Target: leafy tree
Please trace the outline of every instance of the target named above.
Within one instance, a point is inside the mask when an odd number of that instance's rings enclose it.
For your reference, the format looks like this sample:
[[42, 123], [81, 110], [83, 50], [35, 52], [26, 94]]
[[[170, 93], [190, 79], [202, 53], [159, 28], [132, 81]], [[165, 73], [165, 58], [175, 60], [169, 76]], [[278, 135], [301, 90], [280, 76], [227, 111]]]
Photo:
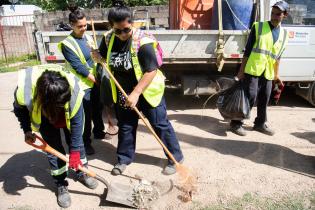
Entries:
[[[22, 0], [23, 5], [24, 4], [32, 4], [40, 7], [45, 10], [51, 11], [60, 10], [67, 10], [68, 3], [73, 2], [80, 7], [85, 8], [96, 8], [103, 7], [101, 8], [110, 7], [112, 4], [113, 0]], [[126, 5], [131, 6], [143, 6], [160, 5], [164, 5], [168, 3], [168, 0], [125, 0]]]

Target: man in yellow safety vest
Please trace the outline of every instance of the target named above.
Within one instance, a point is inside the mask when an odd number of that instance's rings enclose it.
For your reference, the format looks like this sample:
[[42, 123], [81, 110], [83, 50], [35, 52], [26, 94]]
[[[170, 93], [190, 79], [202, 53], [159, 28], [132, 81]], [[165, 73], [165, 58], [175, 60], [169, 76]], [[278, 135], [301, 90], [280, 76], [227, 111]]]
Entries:
[[[259, 132], [272, 136], [275, 132], [266, 125], [267, 117], [267, 108], [272, 88], [272, 81], [280, 81], [278, 68], [281, 56], [285, 48], [288, 38], [287, 32], [281, 25], [282, 20], [288, 16], [289, 4], [284, 1], [279, 1], [272, 6], [271, 21], [259, 22], [254, 23], [247, 43], [239, 73], [237, 74], [238, 79], [243, 81], [245, 91], [248, 96], [251, 108], [257, 101], [257, 116], [255, 120], [253, 129]], [[232, 120], [230, 125], [232, 132], [238, 135], [245, 136], [246, 133], [242, 126], [242, 121]]]

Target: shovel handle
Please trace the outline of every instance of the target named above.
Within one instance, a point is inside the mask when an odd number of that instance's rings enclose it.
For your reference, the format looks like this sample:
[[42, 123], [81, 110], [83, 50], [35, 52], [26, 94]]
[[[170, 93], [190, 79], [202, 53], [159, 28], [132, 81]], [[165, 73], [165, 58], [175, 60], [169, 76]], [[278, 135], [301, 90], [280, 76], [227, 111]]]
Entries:
[[[35, 148], [40, 149], [44, 151], [46, 151], [46, 149], [48, 145], [43, 139], [36, 134], [34, 134], [35, 136], [35, 141], [33, 142], [30, 141], [26, 141], [26, 143], [34, 147]], [[37, 145], [39, 144], [35, 144], [36, 140], [38, 140], [43, 144]]]
[[[36, 134], [35, 135], [36, 140], [32, 144], [32, 142], [25, 142], [28, 144], [34, 147], [35, 148], [40, 149], [51, 154], [52, 154], [62, 160], [67, 163], [69, 162], [69, 158], [67, 157], [63, 154], [54, 149], [50, 146], [49, 146], [45, 140]], [[87, 174], [87, 175], [92, 177], [96, 177], [96, 173], [86, 168], [79, 165], [78, 168], [81, 171]], [[43, 144], [39, 145], [35, 144], [35, 143], [37, 139]]]

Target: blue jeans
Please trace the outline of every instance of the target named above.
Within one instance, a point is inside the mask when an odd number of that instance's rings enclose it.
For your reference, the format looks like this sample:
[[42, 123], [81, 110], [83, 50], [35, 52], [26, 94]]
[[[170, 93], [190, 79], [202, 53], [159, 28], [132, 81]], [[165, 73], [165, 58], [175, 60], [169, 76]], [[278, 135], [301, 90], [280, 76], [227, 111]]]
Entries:
[[92, 88], [85, 90], [85, 94], [83, 100], [83, 104], [85, 116], [85, 121], [83, 137], [83, 141], [85, 146], [91, 144], [91, 140], [92, 120], [94, 125], [93, 130], [94, 135], [101, 134], [104, 130], [104, 125], [102, 117], [102, 113], [103, 107], [100, 102], [100, 98], [99, 87], [95, 84]]
[[[42, 120], [40, 128], [40, 133], [43, 138], [52, 148], [65, 155], [66, 153], [64, 148], [62, 144], [61, 132], [60, 128], [56, 128], [50, 123], [48, 119], [42, 116]], [[55, 171], [63, 169], [66, 165], [66, 162], [49, 153], [47, 153], [47, 157], [52, 171]], [[60, 173], [56, 174], [51, 174], [56, 183], [61, 182], [67, 177], [67, 168], [66, 170]], [[83, 145], [83, 141], [80, 147], [80, 158], [84, 166], [87, 167], [87, 163], [84, 146]], [[68, 129], [66, 128], [62, 128], [64, 132], [66, 141], [67, 144], [70, 145], [70, 133]], [[80, 176], [84, 173], [83, 172], [77, 171], [77, 175]]]
[[[176, 137], [175, 132], [172, 126], [167, 117], [165, 100], [166, 99], [162, 98], [161, 103], [156, 107], [151, 107], [145, 99], [141, 95], [137, 106], [143, 113], [146, 117], [150, 123], [157, 134], [172, 154], [177, 161], [181, 161], [183, 159], [183, 155], [178, 141]], [[118, 135], [118, 145], [117, 149], [118, 163], [123, 164], [129, 164], [133, 161], [135, 156], [136, 134], [138, 123], [139, 118], [136, 112], [132, 110], [123, 108], [117, 104], [115, 104], [116, 112], [118, 123], [119, 130]], [[169, 163], [173, 163], [172, 162], [169, 158]]]
[[[264, 125], [267, 120], [267, 108], [272, 90], [272, 81], [265, 78], [263, 73], [261, 76], [254, 76], [247, 74], [245, 74], [244, 83], [245, 92], [249, 100], [251, 110], [255, 103], [257, 103], [257, 116], [255, 119], [254, 124], [258, 126]], [[243, 122], [242, 121], [232, 120], [231, 122], [231, 126], [242, 126]]]

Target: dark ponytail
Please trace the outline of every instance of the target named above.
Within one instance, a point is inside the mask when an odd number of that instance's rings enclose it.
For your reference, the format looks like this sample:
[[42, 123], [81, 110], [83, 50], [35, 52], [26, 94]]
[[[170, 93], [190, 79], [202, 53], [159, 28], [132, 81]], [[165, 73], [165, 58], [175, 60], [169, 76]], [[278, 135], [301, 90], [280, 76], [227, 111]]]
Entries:
[[74, 4], [69, 4], [68, 9], [70, 10], [69, 19], [69, 23], [71, 24], [75, 24], [77, 21], [82, 19], [86, 17], [83, 11], [78, 8], [79, 7]]
[[53, 123], [57, 121], [61, 113], [65, 111], [63, 106], [70, 100], [71, 96], [71, 91], [70, 86], [66, 78], [62, 76], [59, 72], [51, 71], [46, 70], [39, 78], [36, 84], [34, 100], [37, 101], [39, 111], [41, 110], [48, 119]]
[[125, 5], [123, 0], [117, 0], [115, 1], [114, 1], [112, 6], [113, 6], [109, 11], [108, 16], [108, 20], [111, 25], [113, 25], [114, 23], [118, 23], [127, 20], [131, 23], [132, 23], [132, 12], [130, 8], [126, 6]]

